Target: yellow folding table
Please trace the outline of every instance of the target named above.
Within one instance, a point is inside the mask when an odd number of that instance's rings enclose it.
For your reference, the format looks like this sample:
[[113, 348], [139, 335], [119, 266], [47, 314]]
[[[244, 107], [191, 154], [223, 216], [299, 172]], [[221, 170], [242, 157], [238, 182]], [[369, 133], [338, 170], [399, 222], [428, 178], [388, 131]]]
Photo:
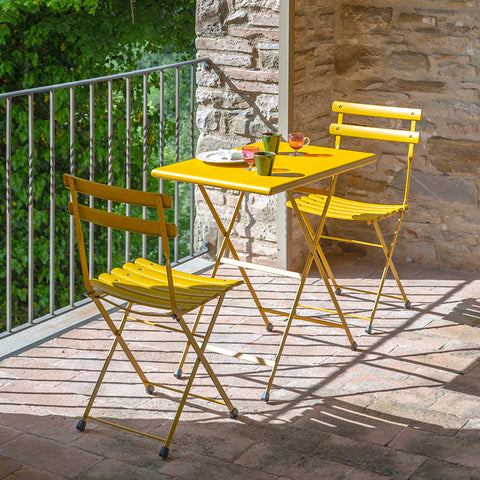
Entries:
[[[288, 317], [280, 344], [274, 361], [267, 359], [237, 352], [209, 344], [206, 349], [270, 367], [271, 371], [270, 378], [262, 399], [268, 402], [271, 388], [293, 319], [298, 319], [343, 329], [353, 350], [357, 347], [331, 285], [323, 264], [324, 255], [319, 243], [325, 222], [329, 202], [334, 193], [338, 175], [371, 163], [376, 160], [375, 154], [369, 153], [320, 147], [310, 145], [302, 149], [303, 156], [290, 156], [292, 150], [287, 143], [282, 142], [274, 163], [272, 176], [259, 176], [256, 171], [245, 170], [245, 164], [228, 164], [210, 163], [197, 159], [193, 159], [154, 169], [151, 173], [153, 177], [197, 184], [223, 236], [223, 240], [212, 273], [214, 278], [221, 263], [227, 263], [238, 268], [268, 331], [274, 329], [266, 313]], [[231, 232], [245, 193], [252, 193], [270, 196], [286, 192], [310, 250], [302, 273], [291, 272], [274, 268], [268, 268], [241, 261], [230, 238]], [[299, 284], [289, 312], [263, 307], [246, 273], [246, 268], [252, 268], [299, 279]], [[297, 315], [297, 310], [304, 286], [313, 262], [317, 267], [334, 306], [339, 322]], [[324, 212], [315, 231], [311, 227], [295, 203], [294, 191], [308, 191], [308, 184], [331, 177], [330, 186]], [[207, 192], [206, 186], [241, 192], [230, 219], [224, 225]], [[180, 377], [189, 346], [187, 345], [181, 362], [174, 376]], [[227, 248], [230, 252], [232, 259], [223, 257]], [[200, 311], [192, 330], [194, 331], [200, 318]]]

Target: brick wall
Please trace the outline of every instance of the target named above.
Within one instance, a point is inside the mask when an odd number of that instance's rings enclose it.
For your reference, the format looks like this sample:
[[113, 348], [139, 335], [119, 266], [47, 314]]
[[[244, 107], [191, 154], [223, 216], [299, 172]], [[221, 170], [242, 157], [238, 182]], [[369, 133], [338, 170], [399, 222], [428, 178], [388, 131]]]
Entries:
[[[416, 151], [416, 160], [410, 198], [410, 206], [396, 252], [398, 260], [478, 270], [480, 266], [479, 244], [480, 214], [478, 203], [479, 180], [476, 154], [480, 145], [479, 52], [478, 27], [480, 19], [479, 1], [426, 0], [415, 3], [404, 0], [351, 1], [297, 0], [295, 4], [294, 128], [305, 131], [316, 143], [332, 146], [333, 142], [327, 135], [328, 125], [334, 118], [329, 109], [333, 99], [423, 108], [424, 120], [418, 125], [423, 137]], [[274, 128], [278, 120], [278, 1], [228, 1], [200, 0], [197, 4], [198, 55], [212, 58], [217, 68], [200, 72], [198, 95], [200, 105], [198, 123], [202, 132], [198, 150], [235, 146], [258, 138], [264, 128]], [[398, 147], [381, 148], [379, 144], [354, 144], [379, 153], [379, 162], [342, 178], [338, 190], [363, 199], [399, 201], [396, 186], [404, 174], [404, 165], [400, 159]], [[276, 210], [275, 199], [266, 206], [252, 197], [240, 214], [234, 235], [246, 254], [266, 263], [274, 263], [276, 239], [274, 222], [267, 220]], [[200, 204], [199, 237], [204, 233], [215, 236]], [[218, 202], [228, 207], [231, 199], [220, 196]], [[252, 229], [261, 236], [252, 244]], [[330, 225], [330, 234], [338, 233], [337, 227]], [[362, 248], [352, 252], [363, 256]], [[339, 224], [342, 231], [350, 227]], [[264, 217], [258, 214], [265, 207]]]

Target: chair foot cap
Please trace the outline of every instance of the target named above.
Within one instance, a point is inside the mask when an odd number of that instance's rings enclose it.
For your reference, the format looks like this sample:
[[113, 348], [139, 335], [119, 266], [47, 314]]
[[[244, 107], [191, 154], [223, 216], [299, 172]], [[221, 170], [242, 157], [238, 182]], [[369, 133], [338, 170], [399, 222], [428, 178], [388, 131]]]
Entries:
[[145, 388], [147, 394], [153, 394], [153, 393], [155, 389], [156, 388], [152, 385], [150, 385]]
[[169, 450], [170, 449], [164, 446], [163, 446], [160, 451], [159, 454], [160, 457], [164, 459], [166, 459], [168, 456]]
[[409, 301], [408, 300], [405, 304], [405, 308], [407, 309], [411, 309], [411, 302]]
[[235, 418], [238, 416], [238, 410], [236, 408], [232, 408], [234, 409], [230, 412], [230, 418], [234, 419]]
[[356, 342], [353, 342], [351, 346], [352, 350], [355, 351], [357, 350], [358, 346]]
[[262, 400], [263, 400], [268, 403], [270, 395], [268, 391], [265, 391], [262, 396]]
[[177, 368], [173, 374], [173, 376], [177, 378], [177, 379], [181, 379], [182, 375], [182, 369], [178, 368]]
[[271, 323], [270, 322], [268, 326], [266, 326], [266, 330], [270, 332], [273, 331], [273, 324]]
[[77, 424], [76, 428], [81, 432], [85, 431], [86, 423], [82, 418]]
[[373, 326], [369, 325], [365, 328], [365, 332], [368, 334], [371, 334], [372, 332], [372, 327]]
[[335, 291], [335, 294], [339, 296], [343, 295], [342, 294], [342, 289], [339, 287], [337, 287]]

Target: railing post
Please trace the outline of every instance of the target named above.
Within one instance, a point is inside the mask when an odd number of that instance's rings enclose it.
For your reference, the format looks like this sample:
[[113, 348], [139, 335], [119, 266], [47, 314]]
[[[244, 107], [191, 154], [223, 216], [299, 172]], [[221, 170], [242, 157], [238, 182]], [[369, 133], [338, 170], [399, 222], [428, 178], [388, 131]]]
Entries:
[[28, 187], [28, 302], [28, 323], [32, 324], [34, 320], [33, 302], [34, 294], [34, 204], [33, 206], [34, 198], [34, 122], [33, 120], [34, 112], [33, 108], [34, 104], [33, 94], [28, 94], [28, 140], [29, 144], [28, 179], [29, 184]]
[[6, 326], [6, 332], [12, 332], [12, 247], [11, 237], [12, 235], [12, 225], [11, 212], [12, 208], [11, 185], [12, 178], [11, 171], [11, 145], [12, 99], [7, 97], [6, 104], [6, 243]]
[[[75, 303], [75, 241], [74, 220], [72, 216], [70, 216], [69, 241], [69, 290], [70, 306], [73, 307]], [[70, 87], [70, 103], [69, 101], [70, 109], [70, 147], [69, 151], [70, 163], [70, 174], [75, 176], [75, 91], [74, 87]]]
[[[107, 164], [108, 162], [108, 176], [107, 181], [108, 185], [113, 185], [113, 80], [108, 80], [107, 107], [107, 123], [108, 145]], [[112, 229], [108, 227], [107, 236], [107, 270], [111, 272], [112, 266]], [[112, 201], [109, 199], [107, 207], [108, 212], [112, 212]]]
[[53, 316], [55, 309], [55, 215], [56, 211], [55, 202], [55, 193], [56, 189], [55, 178], [56, 173], [55, 162], [55, 93], [52, 89], [50, 92], [50, 169], [50, 283], [49, 287], [50, 291], [49, 312]]
[[[89, 154], [90, 158], [89, 167], [89, 179], [94, 182], [95, 170], [95, 116], [94, 93], [94, 84], [90, 84], [89, 87]], [[91, 222], [89, 226], [89, 271], [93, 277], [94, 274], [94, 226]], [[88, 206], [93, 207], [93, 198], [90, 197]]]
[[[148, 75], [145, 73], [143, 76], [143, 105], [142, 128], [143, 157], [142, 168], [142, 187], [144, 191], [147, 191], [148, 163]], [[144, 235], [142, 239], [142, 256], [145, 258], [147, 255], [147, 237]], [[143, 218], [146, 218], [147, 209], [144, 206], [142, 214]]]
[[[125, 188], [131, 188], [131, 78], [127, 76], [125, 85], [126, 93], [125, 91], [126, 129], [126, 157]], [[125, 262], [130, 261], [130, 232], [125, 232]], [[126, 216], [130, 216], [130, 205], [126, 204]]]

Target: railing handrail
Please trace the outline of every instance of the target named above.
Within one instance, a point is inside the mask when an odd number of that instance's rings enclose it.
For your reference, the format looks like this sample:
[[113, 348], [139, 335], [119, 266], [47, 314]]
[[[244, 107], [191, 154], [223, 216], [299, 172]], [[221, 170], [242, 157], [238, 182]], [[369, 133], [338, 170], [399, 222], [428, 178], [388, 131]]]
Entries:
[[111, 80], [122, 79], [139, 75], [148, 74], [157, 71], [165, 70], [203, 62], [210, 63], [210, 58], [199, 58], [175, 63], [127, 72], [98, 77], [48, 86], [27, 89], [0, 94], [0, 99], [9, 98], [32, 94], [48, 92], [61, 89], [87, 85], [94, 83], [98, 83]]

